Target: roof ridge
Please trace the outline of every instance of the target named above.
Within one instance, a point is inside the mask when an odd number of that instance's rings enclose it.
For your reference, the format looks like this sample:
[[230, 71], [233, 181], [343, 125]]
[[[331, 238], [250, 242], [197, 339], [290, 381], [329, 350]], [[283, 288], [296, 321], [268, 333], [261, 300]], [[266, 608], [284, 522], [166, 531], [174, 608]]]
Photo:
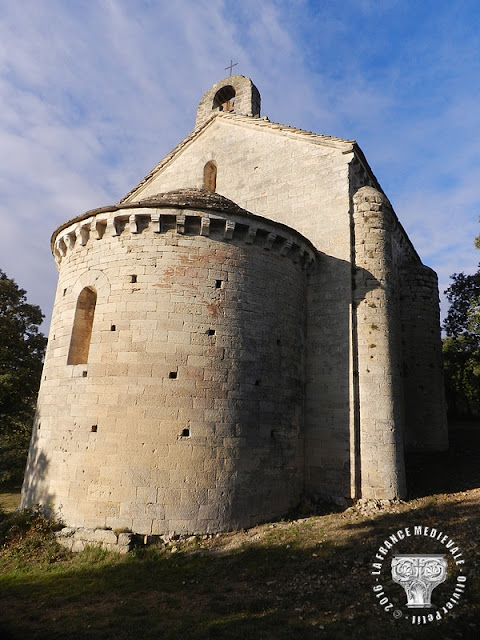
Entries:
[[122, 204], [136, 191], [142, 186], [159, 170], [168, 162], [191, 140], [214, 119], [211, 117], [193, 130], [179, 143], [158, 163], [151, 170], [145, 177], [122, 198], [119, 200], [118, 204]]
[[218, 112], [213, 115], [229, 119], [234, 119], [252, 122], [258, 126], [264, 126], [275, 129], [290, 131], [293, 133], [300, 133], [309, 136], [317, 137], [322, 139], [331, 140], [352, 144], [356, 144], [356, 140], [342, 138], [314, 132], [289, 125], [272, 121], [271, 122], [267, 116], [259, 117], [247, 116], [239, 114]]

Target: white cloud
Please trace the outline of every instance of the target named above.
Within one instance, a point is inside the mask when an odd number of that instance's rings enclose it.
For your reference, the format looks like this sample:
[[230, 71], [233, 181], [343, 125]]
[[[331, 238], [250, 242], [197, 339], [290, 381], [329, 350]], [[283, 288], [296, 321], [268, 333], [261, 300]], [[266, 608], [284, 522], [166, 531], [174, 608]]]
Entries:
[[[0, 27], [0, 174], [1, 202], [0, 265], [49, 315], [54, 293], [56, 276], [49, 248], [49, 236], [58, 224], [88, 209], [117, 201], [193, 128], [196, 106], [205, 90], [228, 73], [224, 69], [231, 58], [238, 64], [233, 71], [251, 77], [262, 93], [262, 111], [272, 119], [330, 135], [357, 139], [424, 260], [442, 274], [469, 268], [477, 263], [472, 241], [477, 232], [478, 145], [473, 133], [479, 130], [478, 89], [469, 82], [470, 67], [477, 69], [479, 41], [469, 25], [468, 1], [463, 13], [453, 8], [430, 12], [414, 3], [368, 0], [318, 5], [301, 0], [246, 0], [242, 4], [218, 0], [178, 0], [174, 3], [145, 0], [98, 0], [68, 3], [63, 0], [3, 0]], [[429, 38], [421, 31], [427, 23]]]

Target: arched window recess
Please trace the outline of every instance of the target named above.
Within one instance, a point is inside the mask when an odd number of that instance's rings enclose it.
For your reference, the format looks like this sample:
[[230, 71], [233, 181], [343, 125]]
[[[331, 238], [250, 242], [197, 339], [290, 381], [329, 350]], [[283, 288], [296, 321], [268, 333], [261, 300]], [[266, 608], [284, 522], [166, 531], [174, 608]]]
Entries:
[[87, 364], [90, 345], [94, 316], [97, 297], [96, 291], [90, 287], [86, 287], [80, 292], [77, 302], [67, 362], [68, 365]]
[[216, 190], [217, 166], [215, 162], [212, 160], [205, 164], [204, 169], [203, 184], [203, 188], [208, 191], [215, 192]]

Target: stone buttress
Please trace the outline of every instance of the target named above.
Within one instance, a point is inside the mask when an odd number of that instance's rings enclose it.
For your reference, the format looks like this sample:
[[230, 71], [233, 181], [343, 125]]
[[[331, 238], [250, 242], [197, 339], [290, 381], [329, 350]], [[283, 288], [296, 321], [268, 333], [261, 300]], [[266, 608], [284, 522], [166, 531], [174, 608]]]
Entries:
[[354, 372], [355, 402], [357, 406], [356, 417], [357, 476], [361, 496], [366, 498], [386, 499], [397, 496], [404, 496], [406, 491], [403, 443], [404, 413], [402, 368], [399, 337], [400, 333], [399, 300], [393, 263], [392, 237], [391, 228], [393, 221], [388, 201], [384, 195], [373, 187], [363, 187], [356, 192], [353, 200], [354, 244], [354, 297], [353, 315], [355, 363]]

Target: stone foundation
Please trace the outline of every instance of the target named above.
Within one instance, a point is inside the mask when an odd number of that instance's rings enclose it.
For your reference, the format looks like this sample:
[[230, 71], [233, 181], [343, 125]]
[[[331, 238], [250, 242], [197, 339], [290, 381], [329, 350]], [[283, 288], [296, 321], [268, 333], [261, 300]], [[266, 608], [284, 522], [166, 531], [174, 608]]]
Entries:
[[111, 530], [101, 529], [93, 529], [65, 527], [56, 533], [56, 538], [59, 544], [73, 552], [78, 552], [83, 551], [87, 546], [97, 547], [124, 554], [131, 550], [133, 542], [133, 533], [121, 532], [117, 533]]

